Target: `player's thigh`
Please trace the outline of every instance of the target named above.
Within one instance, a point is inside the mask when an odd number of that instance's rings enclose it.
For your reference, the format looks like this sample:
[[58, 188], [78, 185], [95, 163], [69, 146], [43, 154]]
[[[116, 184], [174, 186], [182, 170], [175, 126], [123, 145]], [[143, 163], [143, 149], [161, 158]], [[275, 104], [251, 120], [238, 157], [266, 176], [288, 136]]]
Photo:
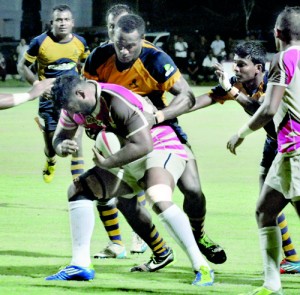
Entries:
[[159, 184], [167, 184], [173, 189], [186, 167], [186, 160], [172, 153], [167, 152], [163, 151], [154, 151], [149, 155], [147, 156], [146, 165], [146, 171], [144, 179], [147, 188], [154, 185]]
[[90, 199], [97, 200], [101, 201], [110, 199], [117, 196], [124, 196], [130, 198], [134, 195], [134, 191], [130, 185], [123, 180], [124, 175], [122, 169], [117, 169], [106, 170], [98, 167], [94, 167], [83, 174], [77, 179], [69, 192], [69, 199], [75, 198], [74, 196], [83, 194], [85, 196]]
[[277, 219], [277, 216], [290, 201], [289, 199], [286, 199], [282, 193], [274, 189], [265, 183], [261, 191], [260, 196], [257, 202], [256, 209], [256, 215], [258, 223], [261, 227], [269, 226], [273, 226]]

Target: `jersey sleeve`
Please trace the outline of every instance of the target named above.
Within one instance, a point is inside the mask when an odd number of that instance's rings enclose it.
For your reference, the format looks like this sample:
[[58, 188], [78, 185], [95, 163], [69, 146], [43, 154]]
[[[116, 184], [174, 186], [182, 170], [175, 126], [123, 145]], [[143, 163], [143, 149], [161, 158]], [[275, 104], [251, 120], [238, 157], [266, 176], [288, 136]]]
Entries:
[[107, 60], [112, 54], [113, 50], [112, 43], [111, 45], [110, 43], [105, 45], [97, 47], [90, 53], [85, 62], [82, 73], [85, 78], [97, 81], [100, 81], [99, 78], [97, 71]]
[[[179, 70], [174, 62], [170, 56], [164, 52], [160, 50], [155, 50], [154, 48], [150, 48], [144, 47], [143, 52], [140, 57], [143, 61], [149, 73], [157, 82], [157, 90], [168, 91], [179, 79], [181, 75]], [[149, 51], [152, 51], [150, 55]]]
[[120, 100], [113, 97], [111, 104], [111, 109], [110, 107], [111, 114], [116, 130], [122, 133], [121, 136], [128, 138], [141, 130], [148, 127], [148, 123], [146, 119], [141, 110], [137, 107], [124, 100]]
[[90, 50], [88, 45], [86, 41], [82, 36], [75, 34], [73, 35], [82, 43], [83, 47], [82, 54], [81, 52], [80, 58], [79, 56], [80, 61], [85, 61], [86, 59], [89, 55], [90, 54]]
[[28, 50], [25, 52], [24, 57], [28, 62], [33, 63], [36, 61], [39, 52], [41, 41], [40, 43], [41, 36], [40, 36], [33, 38], [30, 43]]
[[294, 60], [298, 60], [297, 59], [293, 59], [293, 50], [289, 50], [289, 54], [283, 54], [286, 52], [280, 52], [274, 55], [274, 56], [270, 65], [269, 76], [268, 84], [269, 83], [270, 84], [284, 86], [286, 87], [292, 79], [295, 65], [294, 64]]
[[63, 109], [62, 108], [61, 112], [58, 124], [59, 124], [61, 128], [68, 130], [73, 130], [77, 128], [78, 126], [78, 125], [75, 121], [71, 119], [67, 111]]

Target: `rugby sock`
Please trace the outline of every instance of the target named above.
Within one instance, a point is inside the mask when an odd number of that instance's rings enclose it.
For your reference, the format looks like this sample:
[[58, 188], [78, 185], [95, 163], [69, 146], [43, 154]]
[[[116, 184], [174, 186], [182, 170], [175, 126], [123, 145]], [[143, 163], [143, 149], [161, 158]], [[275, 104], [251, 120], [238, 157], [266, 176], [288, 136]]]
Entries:
[[165, 242], [161, 236], [160, 235], [155, 226], [154, 224], [151, 229], [150, 237], [149, 241], [145, 241], [149, 246], [155, 255], [163, 256], [168, 254], [168, 247], [167, 247]]
[[90, 243], [94, 227], [95, 222], [94, 209], [93, 202], [89, 200], [81, 200], [77, 201], [69, 202], [69, 209], [71, 229], [72, 243], [72, 256], [71, 265], [75, 265], [85, 267], [89, 267], [91, 263], [90, 252]]
[[73, 180], [77, 178], [79, 176], [84, 173], [84, 161], [83, 157], [72, 157], [71, 162], [71, 170], [72, 178]]
[[141, 192], [137, 194], [137, 199], [139, 203], [143, 206], [147, 205], [146, 204], [146, 199], [144, 191]]
[[278, 220], [278, 225], [281, 231], [282, 241], [282, 247], [285, 257], [286, 260], [294, 262], [298, 262], [300, 259], [292, 242], [292, 240], [288, 230], [288, 225], [287, 221], [283, 212], [282, 212], [278, 215], [277, 222]]
[[170, 235], [174, 238], [177, 243], [187, 255], [191, 262], [192, 266], [195, 271], [199, 271], [200, 266], [204, 265], [210, 268], [210, 267], [202, 255], [197, 245], [192, 232], [189, 221], [186, 215], [177, 205], [174, 204], [163, 212], [158, 215], [160, 219], [166, 228]]
[[48, 163], [50, 166], [54, 166], [56, 163], [56, 157], [55, 156], [51, 157], [46, 156], [46, 159]]
[[264, 287], [275, 291], [281, 288], [280, 272], [281, 250], [281, 235], [280, 230], [278, 226], [269, 226], [271, 227], [266, 227], [259, 229], [260, 246], [262, 254], [264, 269]]
[[122, 246], [124, 246], [123, 242], [122, 241], [121, 233], [119, 225], [118, 210], [115, 203], [115, 199], [113, 197], [108, 203], [104, 205], [99, 203], [98, 202], [97, 207], [99, 214], [99, 216], [108, 234], [109, 238], [112, 243], [118, 244]]
[[195, 240], [198, 241], [203, 237], [205, 233], [204, 229], [204, 225], [205, 217], [201, 218], [189, 218], [190, 225], [192, 229]]

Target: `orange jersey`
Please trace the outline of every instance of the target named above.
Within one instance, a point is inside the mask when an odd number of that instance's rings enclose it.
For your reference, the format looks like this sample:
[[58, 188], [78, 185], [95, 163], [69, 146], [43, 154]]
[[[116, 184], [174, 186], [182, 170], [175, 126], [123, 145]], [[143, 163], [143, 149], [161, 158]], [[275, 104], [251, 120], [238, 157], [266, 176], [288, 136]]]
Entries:
[[111, 83], [121, 85], [142, 96], [147, 96], [159, 110], [160, 109], [164, 108], [167, 104], [165, 96], [165, 91], [168, 91], [179, 79], [181, 74], [171, 57], [163, 51], [149, 42], [144, 40], [141, 53], [137, 59], [129, 69], [121, 70], [118, 64], [114, 46], [112, 43], [103, 45], [97, 48], [91, 53], [87, 59], [83, 70], [83, 74], [86, 78], [95, 80], [101, 82]]

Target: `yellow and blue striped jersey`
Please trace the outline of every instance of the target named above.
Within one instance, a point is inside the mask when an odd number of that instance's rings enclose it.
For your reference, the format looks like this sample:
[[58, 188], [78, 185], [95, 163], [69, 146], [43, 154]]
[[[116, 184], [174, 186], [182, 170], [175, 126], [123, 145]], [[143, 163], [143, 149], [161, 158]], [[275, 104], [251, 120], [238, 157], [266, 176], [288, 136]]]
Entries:
[[72, 33], [73, 36], [71, 40], [67, 42], [59, 42], [53, 34], [49, 31], [48, 31], [36, 37], [31, 41], [28, 49], [24, 56], [27, 61], [31, 63], [37, 62], [37, 69], [39, 80], [42, 80], [46, 78], [53, 78], [65, 74], [78, 75], [77, 65], [80, 61], [84, 61], [86, 59], [90, 52], [85, 39], [79, 35]]

